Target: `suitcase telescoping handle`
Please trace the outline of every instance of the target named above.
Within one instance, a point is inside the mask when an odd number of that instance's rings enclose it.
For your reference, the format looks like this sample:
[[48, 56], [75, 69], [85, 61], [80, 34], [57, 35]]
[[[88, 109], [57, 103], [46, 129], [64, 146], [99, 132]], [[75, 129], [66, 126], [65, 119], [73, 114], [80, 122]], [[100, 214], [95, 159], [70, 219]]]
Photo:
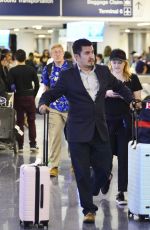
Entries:
[[138, 142], [138, 121], [137, 112], [134, 108], [134, 110], [132, 110], [132, 145], [135, 145], [135, 148]]
[[135, 99], [134, 101], [133, 99], [132, 106], [132, 145], [135, 145], [135, 148], [138, 142], [138, 112], [136, 111], [140, 110], [136, 108], [136, 104], [139, 103], [141, 103], [141, 100], [137, 99]]
[[44, 116], [44, 130], [43, 145], [43, 164], [47, 166], [48, 164], [48, 136], [49, 122], [49, 113], [45, 113]]

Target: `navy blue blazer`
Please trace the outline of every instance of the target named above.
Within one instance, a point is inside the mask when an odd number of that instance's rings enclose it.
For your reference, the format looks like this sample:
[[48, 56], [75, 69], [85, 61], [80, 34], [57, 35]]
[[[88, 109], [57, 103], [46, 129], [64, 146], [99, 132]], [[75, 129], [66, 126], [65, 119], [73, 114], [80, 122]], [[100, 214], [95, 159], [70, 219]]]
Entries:
[[95, 128], [96, 126], [99, 133], [100, 137], [102, 141], [107, 141], [109, 137], [108, 138], [108, 133], [106, 121], [105, 116], [105, 96], [106, 90], [110, 89], [110, 88], [121, 95], [127, 103], [130, 103], [133, 99], [131, 91], [120, 81], [118, 80], [112, 75], [107, 66], [96, 65], [95, 72], [99, 82], [100, 87], [94, 102], [86, 90], [82, 82], [79, 70], [77, 66], [75, 66], [67, 70], [61, 72], [61, 75], [54, 89], [49, 90], [42, 94], [39, 102], [39, 106], [43, 104], [49, 105], [49, 103], [64, 95], [66, 96], [69, 102], [69, 108], [67, 124], [67, 138], [69, 142], [87, 142], [91, 140], [94, 134]]

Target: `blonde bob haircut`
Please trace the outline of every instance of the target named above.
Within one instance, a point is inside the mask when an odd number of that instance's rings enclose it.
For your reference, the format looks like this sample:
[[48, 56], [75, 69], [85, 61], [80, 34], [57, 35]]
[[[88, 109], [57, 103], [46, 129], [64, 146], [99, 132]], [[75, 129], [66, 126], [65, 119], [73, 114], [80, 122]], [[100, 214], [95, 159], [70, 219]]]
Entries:
[[[126, 64], [124, 65], [123, 74], [125, 81], [129, 81], [131, 79], [132, 73], [130, 69], [130, 66], [128, 61], [126, 60], [121, 60]], [[111, 72], [112, 70], [111, 62], [110, 60], [108, 66], [110, 70]]]

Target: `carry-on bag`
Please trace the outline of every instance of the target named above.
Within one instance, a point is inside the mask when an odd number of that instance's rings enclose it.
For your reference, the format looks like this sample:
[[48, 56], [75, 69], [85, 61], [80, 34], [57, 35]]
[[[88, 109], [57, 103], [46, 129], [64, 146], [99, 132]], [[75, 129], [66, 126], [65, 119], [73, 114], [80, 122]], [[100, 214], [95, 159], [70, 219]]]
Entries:
[[20, 168], [20, 178], [19, 199], [19, 214], [20, 222], [21, 226], [26, 227], [37, 225], [35, 226], [40, 227], [47, 227], [48, 229], [49, 215], [49, 211], [50, 185], [49, 168], [47, 167], [48, 163], [48, 114], [44, 114], [44, 122], [43, 155], [43, 164], [39, 164], [36, 162], [33, 164], [23, 164]]
[[[150, 178], [149, 180], [150, 172], [150, 143], [141, 143], [141, 124], [145, 124], [144, 123], [140, 121], [143, 109], [143, 107], [138, 115], [136, 109], [133, 110], [132, 115], [132, 141], [129, 142], [128, 147], [128, 217], [131, 218], [135, 215], [139, 217], [139, 220], [149, 219], [150, 217]], [[138, 130], [138, 129], [140, 129], [140, 136]], [[150, 107], [146, 106], [148, 110]], [[144, 107], [144, 111], [145, 109], [146, 107]], [[143, 134], [144, 135], [145, 131]], [[139, 142], [140, 139], [140, 144]]]

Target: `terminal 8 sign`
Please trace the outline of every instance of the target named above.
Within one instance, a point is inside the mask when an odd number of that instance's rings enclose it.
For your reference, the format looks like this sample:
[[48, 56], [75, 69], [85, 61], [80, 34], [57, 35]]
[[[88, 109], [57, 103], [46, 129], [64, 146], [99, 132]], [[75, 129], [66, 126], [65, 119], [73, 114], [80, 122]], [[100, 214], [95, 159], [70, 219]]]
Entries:
[[73, 0], [63, 0], [63, 16], [73, 16], [100, 17], [132, 17], [133, 13], [132, 14], [133, 10], [132, 9], [133, 5], [132, 0]]
[[6, 16], [4, 15], [11, 16], [59, 16], [60, 14], [60, 0], [0, 0], [0, 15]]

